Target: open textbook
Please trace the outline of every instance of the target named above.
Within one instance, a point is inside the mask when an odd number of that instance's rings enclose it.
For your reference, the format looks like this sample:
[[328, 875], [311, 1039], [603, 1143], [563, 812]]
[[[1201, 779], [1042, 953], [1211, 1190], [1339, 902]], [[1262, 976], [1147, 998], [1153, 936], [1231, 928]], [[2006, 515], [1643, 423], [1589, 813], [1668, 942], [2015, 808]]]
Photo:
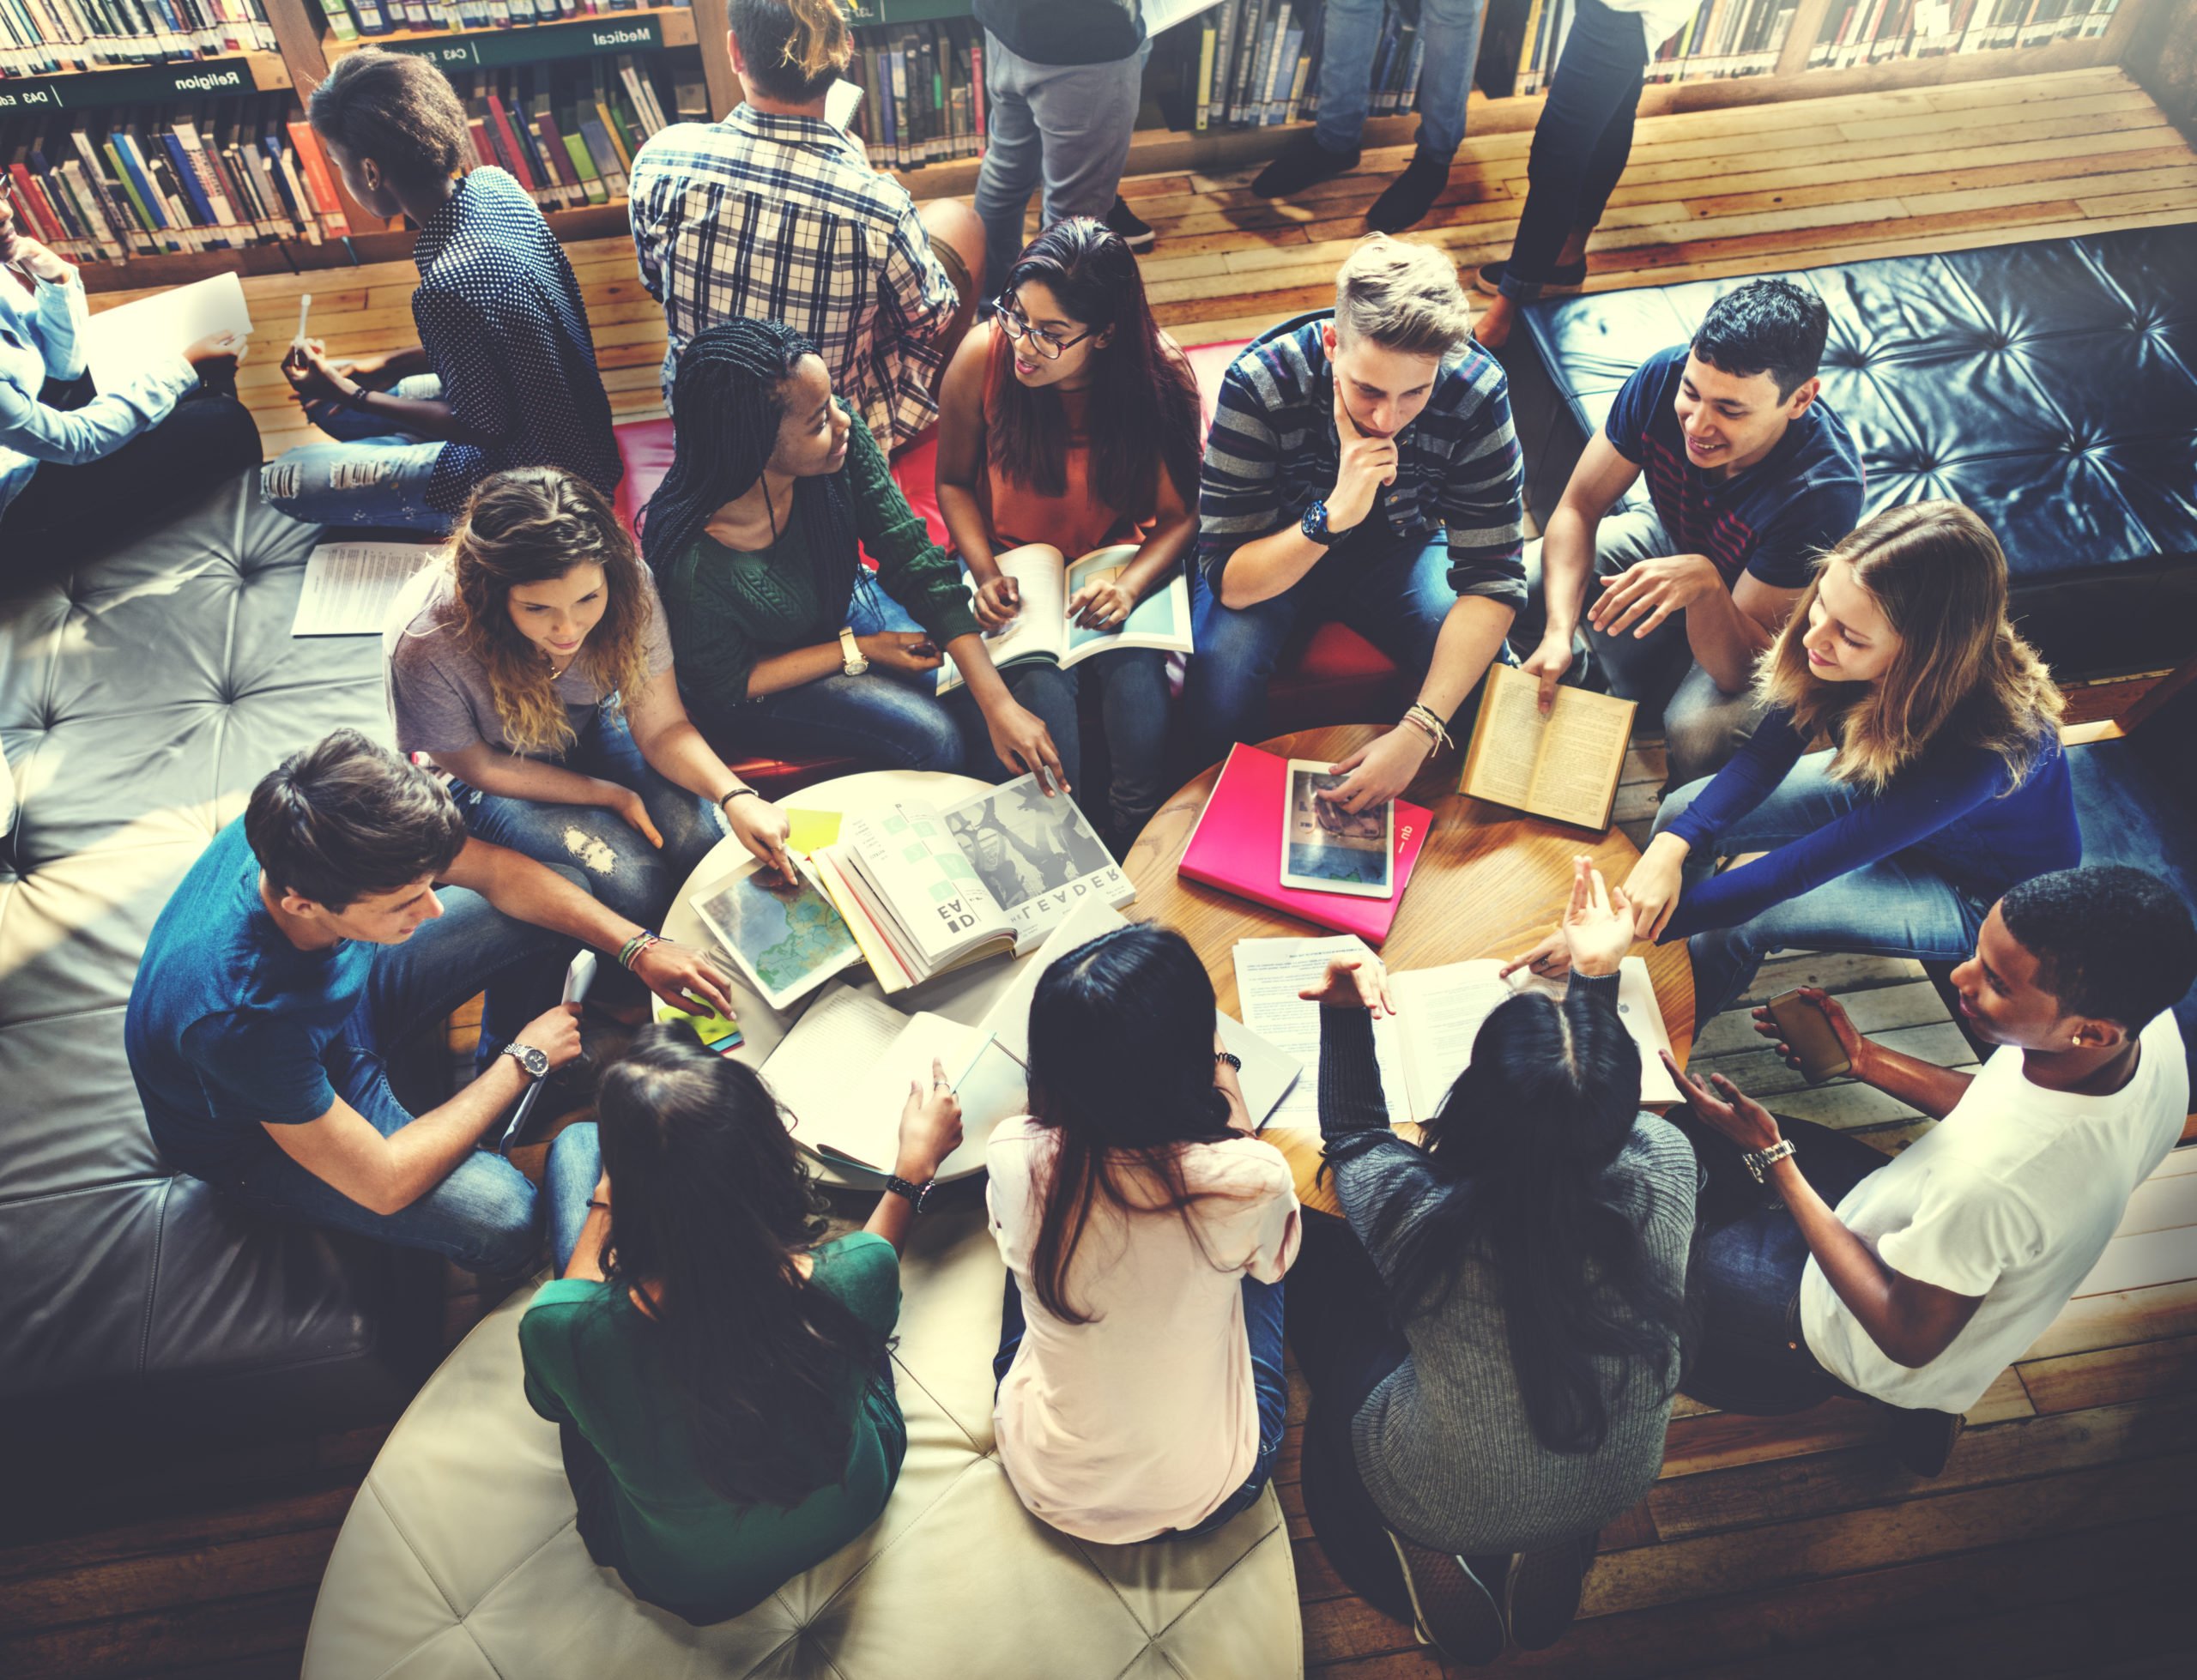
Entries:
[[812, 861], [883, 990], [892, 993], [992, 955], [1031, 951], [1078, 904], [1092, 899], [1117, 908], [1131, 901], [1135, 891], [1068, 795], [1046, 796], [1033, 776], [1026, 776], [945, 807], [915, 801], [844, 818], [838, 843], [817, 851]]
[[[1528, 990], [1561, 998], [1566, 987], [1521, 974], [1500, 979], [1501, 963], [1492, 958], [1420, 970], [1389, 970], [1389, 991], [1398, 1012], [1373, 1023], [1377, 1056], [1390, 1121], [1427, 1121], [1438, 1109], [1458, 1074], [1468, 1065], [1473, 1040], [1489, 1013], [1507, 998]], [[1304, 1076], [1272, 1124], [1317, 1128], [1318, 1006], [1297, 995], [1318, 982], [1332, 957], [1371, 957], [1364, 942], [1348, 935], [1322, 939], [1239, 940], [1234, 952], [1240, 1006], [1246, 1024], [1304, 1067]], [[1657, 1054], [1670, 1046], [1643, 960], [1628, 956], [1620, 970], [1619, 1007], [1622, 1021], [1641, 1049], [1643, 1103], [1675, 1103], [1680, 1098]]]
[[[1064, 565], [1055, 559], [1058, 551], [1037, 546], [1014, 550], [1001, 558], [1001, 570], [1020, 584], [1022, 610], [1008, 627], [986, 638], [992, 662], [1001, 668], [1037, 661], [1069, 668], [1085, 658], [1114, 649], [1137, 648], [1189, 653], [1192, 647], [1188, 585], [1180, 571], [1140, 601], [1119, 630], [1098, 630], [1079, 625], [1068, 619], [1066, 605], [1085, 585], [1121, 571], [1138, 552], [1135, 544], [1122, 544], [1098, 549]], [[949, 661], [940, 671], [936, 690], [942, 695], [963, 683], [959, 669]]]
[[1634, 703], [1574, 687], [1560, 686], [1547, 716], [1538, 710], [1538, 680], [1519, 669], [1498, 664], [1489, 669], [1479, 715], [1461, 771], [1459, 789], [1464, 795], [1593, 830], [1607, 826], [1636, 710]]
[[225, 330], [247, 335], [253, 330], [248, 304], [237, 274], [225, 273], [189, 284], [175, 286], [92, 314], [84, 335], [85, 362], [99, 390], [121, 391], [154, 360], [177, 356], [197, 341]]
[[[895, 1161], [899, 1120], [911, 1082], [927, 1087], [935, 1058], [962, 1102], [964, 1142], [940, 1170], [945, 1179], [961, 1175], [982, 1165], [988, 1135], [1002, 1120], [1027, 1112], [1027, 1015], [1040, 978], [1049, 966], [1092, 938], [1124, 923], [1112, 906], [1087, 899], [1059, 923], [1009, 987], [975, 1024], [964, 1024], [932, 1012], [904, 1013], [882, 1000], [843, 983], [823, 994], [793, 1027], [762, 1065], [762, 1076], [789, 1115], [796, 1142], [828, 1158], [889, 1173]], [[1239, 1080], [1256, 1125], [1299, 1082], [1299, 1066], [1242, 1024], [1223, 1015], [1218, 1022], [1224, 1042], [1244, 1061]]]

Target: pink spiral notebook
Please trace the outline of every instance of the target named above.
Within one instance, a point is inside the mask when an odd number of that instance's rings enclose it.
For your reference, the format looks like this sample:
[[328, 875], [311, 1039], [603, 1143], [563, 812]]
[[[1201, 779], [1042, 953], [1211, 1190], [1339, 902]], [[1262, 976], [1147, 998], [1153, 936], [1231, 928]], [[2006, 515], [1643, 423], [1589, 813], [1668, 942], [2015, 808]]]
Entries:
[[1178, 866], [1178, 874], [1325, 928], [1357, 935], [1377, 948], [1389, 934], [1415, 863], [1431, 829], [1431, 811], [1399, 799], [1395, 806], [1395, 897], [1382, 899], [1286, 887], [1280, 884], [1286, 760], [1241, 742], [1232, 748]]

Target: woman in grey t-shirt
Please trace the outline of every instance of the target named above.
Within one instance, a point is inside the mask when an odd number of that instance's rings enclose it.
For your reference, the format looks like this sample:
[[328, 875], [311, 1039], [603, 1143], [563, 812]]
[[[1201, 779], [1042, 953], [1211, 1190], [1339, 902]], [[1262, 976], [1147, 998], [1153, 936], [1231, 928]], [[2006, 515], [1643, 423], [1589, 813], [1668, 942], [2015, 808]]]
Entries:
[[652, 582], [604, 497], [586, 481], [555, 468], [531, 467], [492, 474], [475, 493], [453, 535], [448, 565], [430, 567], [402, 598], [385, 637], [390, 703], [400, 751], [423, 754], [453, 778], [451, 789], [473, 835], [540, 860], [580, 867], [598, 899], [644, 927], [657, 928], [681, 885], [727, 830], [759, 858], [790, 877], [785, 817], [728, 768], [691, 722], [678, 694], [669, 637]]

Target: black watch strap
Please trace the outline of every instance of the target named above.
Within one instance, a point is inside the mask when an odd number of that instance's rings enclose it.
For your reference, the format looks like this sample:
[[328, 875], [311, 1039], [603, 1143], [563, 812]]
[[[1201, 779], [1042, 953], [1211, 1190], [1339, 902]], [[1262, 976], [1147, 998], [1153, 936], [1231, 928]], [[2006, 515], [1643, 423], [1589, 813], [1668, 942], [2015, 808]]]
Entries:
[[918, 1213], [923, 1211], [935, 1180], [929, 1180], [919, 1185], [895, 1175], [888, 1176], [886, 1187], [888, 1193], [899, 1194], [907, 1200]]

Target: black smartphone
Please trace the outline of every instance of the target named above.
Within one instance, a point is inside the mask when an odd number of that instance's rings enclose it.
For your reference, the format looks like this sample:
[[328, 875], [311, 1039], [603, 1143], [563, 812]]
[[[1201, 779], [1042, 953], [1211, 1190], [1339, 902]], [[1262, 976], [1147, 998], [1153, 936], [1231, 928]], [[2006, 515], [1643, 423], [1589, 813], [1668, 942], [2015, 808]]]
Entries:
[[1851, 1064], [1823, 1011], [1796, 988], [1772, 997], [1767, 1006], [1783, 1040], [1800, 1062], [1800, 1070], [1811, 1085], [1819, 1084], [1849, 1072]]

